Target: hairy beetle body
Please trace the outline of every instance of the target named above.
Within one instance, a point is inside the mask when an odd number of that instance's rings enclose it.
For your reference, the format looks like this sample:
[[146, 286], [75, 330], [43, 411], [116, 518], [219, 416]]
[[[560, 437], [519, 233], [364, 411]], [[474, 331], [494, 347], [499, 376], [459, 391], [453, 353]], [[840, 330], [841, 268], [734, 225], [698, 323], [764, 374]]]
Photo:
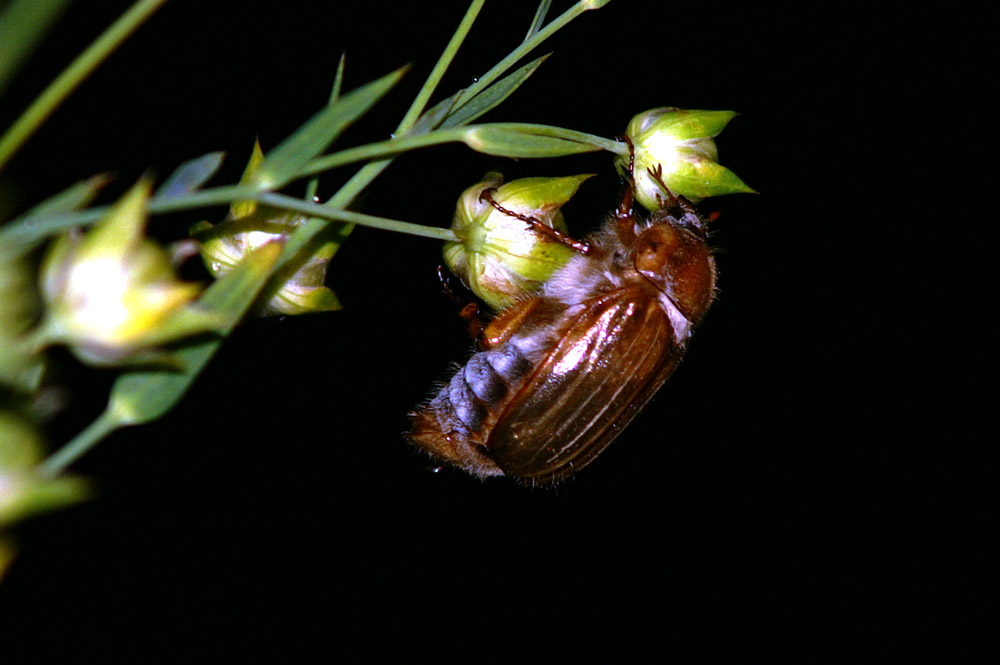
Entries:
[[574, 256], [544, 284], [540, 293], [513, 305], [498, 316], [499, 322], [510, 321], [497, 344], [472, 356], [430, 403], [416, 413], [410, 440], [436, 458], [454, 464], [478, 476], [508, 475], [533, 484], [548, 484], [566, 478], [586, 465], [614, 440], [668, 378], [681, 359], [693, 326], [702, 319], [714, 296], [716, 264], [705, 241], [704, 220], [681, 198], [674, 206], [654, 212], [648, 221], [636, 223], [630, 208], [608, 221], [602, 230], [585, 239], [587, 253]]

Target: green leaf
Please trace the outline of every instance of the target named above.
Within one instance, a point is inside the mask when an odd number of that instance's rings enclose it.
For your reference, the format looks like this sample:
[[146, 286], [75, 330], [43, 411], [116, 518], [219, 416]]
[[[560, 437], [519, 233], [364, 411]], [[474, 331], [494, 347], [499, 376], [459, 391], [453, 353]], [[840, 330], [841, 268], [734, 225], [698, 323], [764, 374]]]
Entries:
[[197, 158], [189, 160], [180, 165], [163, 183], [157, 191], [154, 197], [162, 200], [181, 196], [197, 190], [209, 180], [220, 168], [225, 152], [212, 152]]
[[547, 158], [600, 150], [602, 147], [568, 138], [575, 135], [586, 136], [575, 132], [537, 125], [510, 124], [488, 124], [469, 128], [464, 134], [462, 140], [472, 149], [488, 154], [513, 158]]
[[302, 168], [307, 162], [321, 153], [350, 125], [366, 112], [400, 80], [407, 68], [403, 67], [340, 98], [320, 111], [272, 151], [254, 175], [253, 182], [263, 189], [278, 189], [299, 175]]
[[40, 216], [48, 214], [55, 214], [74, 211], [85, 207], [96, 197], [99, 192], [111, 179], [109, 175], [99, 174], [77, 183], [57, 194], [36, 205], [27, 212], [24, 216]]
[[63, 233], [65, 229], [58, 226], [46, 229], [44, 224], [39, 222], [39, 218], [71, 212], [85, 207], [94, 200], [101, 189], [111, 180], [108, 175], [97, 175], [77, 183], [36, 205], [15, 221], [5, 226], [0, 232], [0, 252], [14, 256], [28, 252], [40, 244], [46, 237]]
[[446, 98], [422, 114], [415, 124], [406, 132], [405, 136], [413, 136], [426, 134], [440, 127], [454, 109], [456, 101], [462, 96], [463, 91], [460, 91]]
[[[184, 345], [174, 353], [185, 369], [179, 372], [157, 369], [127, 373], [120, 376], [113, 386], [107, 410], [117, 425], [131, 425], [149, 422], [163, 415], [176, 405], [220, 346], [222, 339], [213, 337]], [[211, 285], [197, 302], [212, 311], [231, 317], [230, 331], [237, 320], [253, 303], [274, 268], [282, 247], [276, 243], [264, 246], [240, 262], [234, 270]]]
[[527, 64], [505, 77], [454, 109], [441, 126], [447, 128], [468, 124], [481, 116], [501, 103], [521, 86], [551, 54], [546, 54]]
[[541, 0], [537, 9], [534, 17], [524, 40], [527, 41], [537, 33], [538, 33], [542, 26], [551, 4], [551, 0]]
[[340, 97], [346, 60], [346, 51], [343, 51], [339, 59], [334, 82], [328, 104], [334, 104]]

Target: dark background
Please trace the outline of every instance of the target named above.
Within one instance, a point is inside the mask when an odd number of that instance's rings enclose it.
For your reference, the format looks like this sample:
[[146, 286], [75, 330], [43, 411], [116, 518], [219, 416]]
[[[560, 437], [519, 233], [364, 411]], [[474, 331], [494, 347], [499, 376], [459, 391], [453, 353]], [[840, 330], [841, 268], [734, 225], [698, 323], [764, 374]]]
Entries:
[[[507, 480], [479, 481], [433, 465], [403, 442], [408, 413], [471, 347], [435, 277], [440, 248], [435, 241], [358, 228], [331, 266], [328, 281], [347, 307], [341, 313], [251, 322], [234, 335], [180, 406], [158, 424], [113, 435], [74, 467], [94, 480], [101, 496], [81, 507], [32, 521], [18, 529], [23, 550], [0, 588], [0, 651], [11, 664], [86, 655], [107, 662], [178, 662], [196, 656], [250, 661], [385, 653], [391, 649], [470, 659], [614, 652], [734, 663], [764, 657], [800, 662], [875, 661], [902, 654], [939, 652], [961, 662], [978, 655], [994, 593], [987, 587], [985, 534], [995, 529], [991, 487], [996, 471], [979, 418], [989, 392], [978, 384], [994, 355], [976, 335], [987, 265], [981, 222], [993, 215], [980, 183], [986, 124], [976, 113], [983, 10], [972, 6], [882, 8], [842, 2], [726, 9], [714, 4], [616, 2], [571, 24], [541, 49], [556, 53], [490, 120], [548, 123], [612, 137], [638, 112], [663, 105], [740, 111], [718, 141], [721, 160], [761, 194], [710, 199], [703, 207], [721, 212], [711, 243], [719, 249], [720, 295], [678, 372], [629, 430], [589, 468], [556, 490], [527, 489]], [[56, 113], [5, 172], [7, 186], [29, 204], [97, 171], [119, 174], [118, 194], [148, 168], [163, 177], [183, 160], [216, 149], [231, 155], [217, 183], [237, 179], [257, 134], [267, 151], [325, 103], [339, 52], [348, 51], [346, 88], [351, 89], [410, 61], [415, 66], [402, 85], [341, 140], [342, 147], [382, 139], [394, 128], [465, 11], [465, 3], [230, 2], [173, 2], [160, 11]], [[458, 193], [495, 166], [510, 177], [597, 172], [565, 210], [572, 229], [581, 236], [615, 205], [620, 186], [606, 154], [512, 164], [452, 146], [407, 154], [370, 188], [364, 212], [425, 224], [447, 225]], [[127, 3], [75, 3], [0, 104], [0, 126], [5, 126]], [[534, 10], [530, 3], [489, 3], [440, 89], [447, 95], [485, 71], [520, 41]], [[53, 447], [68, 439], [102, 409], [112, 374], [84, 371], [57, 353], [71, 401], [50, 428]], [[173, 240], [200, 216], [154, 219], [151, 233]], [[327, 196], [351, 172], [324, 178]]]

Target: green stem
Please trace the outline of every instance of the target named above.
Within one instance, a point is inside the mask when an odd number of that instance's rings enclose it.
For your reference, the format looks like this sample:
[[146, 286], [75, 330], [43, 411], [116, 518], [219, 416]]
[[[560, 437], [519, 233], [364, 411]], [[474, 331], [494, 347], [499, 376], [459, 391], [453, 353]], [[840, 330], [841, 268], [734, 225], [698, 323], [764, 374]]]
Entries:
[[311, 175], [351, 163], [398, 154], [412, 149], [431, 146], [449, 142], [461, 141], [468, 127], [459, 127], [443, 130], [439, 130], [424, 134], [406, 136], [344, 150], [312, 160], [302, 169], [302, 175]]
[[351, 211], [334, 209], [324, 205], [310, 203], [280, 194], [262, 193], [253, 198], [263, 204], [315, 217], [338, 220], [372, 228], [447, 241], [458, 241], [457, 237], [451, 229], [427, 226], [359, 213]]
[[61, 474], [68, 466], [92, 448], [95, 444], [119, 427], [121, 423], [111, 410], [105, 410], [98, 418], [55, 453], [41, 463], [37, 470], [43, 478], [54, 478]]
[[[290, 196], [269, 192], [261, 192], [241, 185], [202, 190], [182, 197], [150, 200], [147, 210], [153, 214], [168, 213], [217, 205], [227, 205], [237, 201], [251, 200], [280, 209], [329, 220], [344, 221], [374, 228], [449, 241], [458, 240], [448, 228], [432, 227], [364, 214], [301, 200]], [[104, 206], [77, 212], [46, 216], [38, 220], [26, 217], [0, 231], [0, 245], [6, 249], [28, 246], [49, 236], [97, 221], [109, 212], [110, 207]]]
[[[412, 128], [444, 73], [456, 54], [485, 0], [473, 0], [466, 14], [435, 67], [394, 133], [399, 136]], [[361, 192], [383, 172], [393, 161], [392, 157], [367, 163], [352, 176], [325, 205], [337, 208], [347, 208]]]
[[596, 2], [592, 0], [581, 0], [542, 29], [533, 34], [499, 63], [492, 68], [467, 89], [462, 99], [473, 97], [483, 90], [549, 37], [586, 11], [603, 6], [607, 2]]
[[57, 107], [147, 18], [167, 0], [139, 0], [79, 56], [31, 105], [0, 139], [0, 171], [4, 166]]
[[462, 21], [430, 74], [402, 120], [397, 128], [396, 135], [402, 135], [409, 131], [418, 119], [455, 56], [486, 0], [473, 0]]

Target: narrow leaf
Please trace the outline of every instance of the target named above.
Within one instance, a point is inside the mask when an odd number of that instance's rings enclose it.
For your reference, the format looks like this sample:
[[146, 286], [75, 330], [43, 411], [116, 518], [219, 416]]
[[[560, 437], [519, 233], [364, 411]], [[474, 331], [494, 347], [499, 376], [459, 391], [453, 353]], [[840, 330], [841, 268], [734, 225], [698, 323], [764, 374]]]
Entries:
[[[189, 343], [175, 351], [175, 355], [183, 367], [182, 371], [155, 369], [124, 374], [117, 379], [112, 389], [107, 411], [118, 425], [128, 425], [146, 423], [162, 416], [177, 404], [217, 350], [222, 341], [218, 336]], [[230, 316], [233, 324], [253, 303], [274, 267], [281, 251], [280, 244], [272, 243], [261, 248], [241, 261], [234, 270], [212, 284], [199, 299], [199, 304], [213, 311]]]
[[521, 86], [551, 54], [547, 54], [527, 64], [492, 85], [454, 110], [440, 126], [447, 128], [468, 124], [481, 116], [501, 103]]
[[501, 124], [483, 125], [471, 128], [465, 133], [463, 140], [470, 148], [486, 154], [515, 158], [547, 158], [600, 150], [602, 148], [589, 144]]
[[28, 252], [37, 246], [47, 237], [60, 234], [67, 229], [60, 227], [47, 228], [40, 220], [50, 216], [56, 216], [84, 208], [95, 198], [101, 189], [111, 180], [108, 175], [97, 175], [73, 185], [65, 190], [36, 205], [15, 221], [8, 224], [0, 231], [0, 253], [16, 255]]
[[551, 0], [541, 0], [535, 14], [524, 41], [528, 41], [533, 36], [540, 30], [551, 4]]
[[26, 213], [25, 217], [69, 212], [86, 207], [97, 195], [102, 188], [111, 180], [110, 176], [103, 174], [99, 174], [77, 183], [57, 194], [36, 205]]
[[464, 91], [460, 90], [437, 104], [423, 114], [406, 134], [406, 136], [412, 136], [429, 133], [441, 126], [456, 107], [456, 103], [462, 95]]
[[175, 198], [197, 190], [209, 180], [220, 168], [225, 152], [213, 152], [184, 162], [168, 176], [156, 192], [154, 198], [165, 199]]
[[339, 60], [335, 76], [335, 79], [329, 100], [329, 104], [333, 104], [339, 99], [341, 91], [346, 59], [346, 51], [343, 51]]
[[254, 177], [254, 182], [264, 189], [278, 189], [299, 175], [301, 168], [311, 159], [322, 153], [346, 128], [366, 112], [397, 83], [406, 71], [405, 66], [340, 98], [334, 103], [324, 108], [272, 151]]

